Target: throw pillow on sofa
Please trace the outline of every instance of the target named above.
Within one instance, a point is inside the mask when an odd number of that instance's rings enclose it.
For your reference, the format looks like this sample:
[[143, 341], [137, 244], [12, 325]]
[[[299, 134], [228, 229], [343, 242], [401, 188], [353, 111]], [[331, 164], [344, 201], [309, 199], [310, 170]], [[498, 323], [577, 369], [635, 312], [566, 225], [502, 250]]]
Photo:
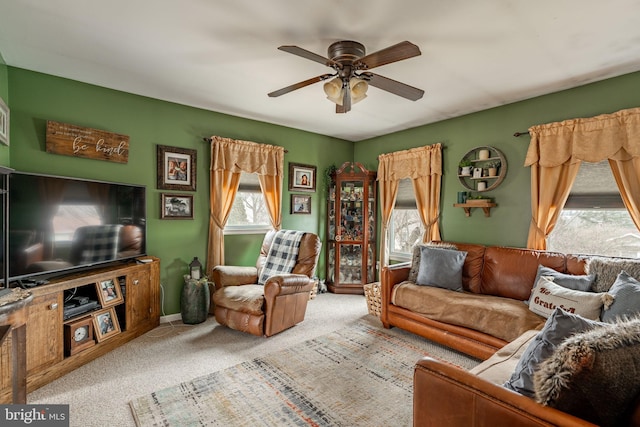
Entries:
[[543, 276], [550, 277], [552, 278], [554, 283], [569, 289], [587, 292], [591, 290], [591, 287], [595, 280], [596, 276], [595, 274], [583, 275], [574, 275], [562, 273], [548, 267], [539, 264], [537, 271], [534, 284], [538, 283], [539, 278]]
[[409, 274], [407, 280], [411, 282], [416, 283], [417, 278], [420, 264], [421, 254], [421, 247], [434, 247], [438, 248], [447, 249], [457, 250], [457, 246], [455, 244], [443, 242], [431, 242], [429, 243], [425, 243], [417, 244], [413, 247], [412, 251], [412, 255], [411, 266]]
[[580, 315], [592, 320], [599, 320], [603, 306], [609, 306], [613, 300], [612, 296], [606, 293], [582, 292], [566, 288], [556, 284], [548, 277], [542, 276], [535, 285], [529, 301], [529, 309], [535, 313], [544, 317], [549, 317], [556, 308], [561, 308], [571, 313]]
[[534, 379], [536, 399], [539, 403], [561, 410], [601, 426], [631, 425], [630, 421], [640, 390], [640, 325], [640, 317], [614, 324], [605, 324], [567, 339], [539, 367]]
[[462, 269], [467, 253], [462, 251], [425, 246], [420, 249], [421, 254], [420, 265], [416, 282], [417, 285], [424, 285], [433, 286], [458, 291], [462, 291]]
[[610, 307], [602, 312], [602, 320], [605, 322], [613, 322], [620, 318], [627, 318], [636, 315], [640, 312], [640, 282], [629, 275], [623, 269], [608, 292], [615, 298]]
[[547, 320], [545, 324], [524, 352], [517, 364], [515, 370], [508, 381], [504, 385], [504, 387], [534, 399], [535, 395], [533, 377], [538, 365], [550, 356], [558, 345], [571, 335], [591, 329], [599, 325], [605, 325], [605, 323], [593, 321], [557, 308]]

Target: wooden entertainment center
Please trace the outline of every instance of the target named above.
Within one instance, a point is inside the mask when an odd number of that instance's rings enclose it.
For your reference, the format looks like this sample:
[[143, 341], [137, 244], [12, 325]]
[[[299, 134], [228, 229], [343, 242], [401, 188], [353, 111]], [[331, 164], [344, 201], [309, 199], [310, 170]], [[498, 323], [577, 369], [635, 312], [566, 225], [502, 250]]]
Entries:
[[[127, 263], [76, 273], [52, 280], [46, 284], [29, 289], [34, 298], [27, 308], [28, 313], [26, 333], [27, 391], [30, 392], [54, 380], [158, 326], [160, 315], [160, 259], [149, 256], [145, 256]], [[70, 296], [99, 301], [98, 307], [90, 311], [65, 319], [65, 302]], [[3, 366], [0, 382], [0, 403], [11, 403], [12, 392], [10, 377], [11, 371]], [[115, 284], [121, 296], [106, 299], [97, 295], [101, 287], [113, 288]], [[112, 321], [111, 327], [98, 331], [96, 319]], [[0, 350], [3, 354], [8, 350], [9, 341]]]

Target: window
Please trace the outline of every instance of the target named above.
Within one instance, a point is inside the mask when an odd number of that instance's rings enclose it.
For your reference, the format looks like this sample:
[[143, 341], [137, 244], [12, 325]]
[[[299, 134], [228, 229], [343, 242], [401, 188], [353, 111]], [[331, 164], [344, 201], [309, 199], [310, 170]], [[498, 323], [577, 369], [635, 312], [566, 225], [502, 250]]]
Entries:
[[548, 235], [547, 249], [564, 253], [593, 254], [607, 256], [640, 257], [640, 233], [633, 222], [623, 203], [607, 161], [596, 163], [582, 163], [569, 197], [553, 231]]
[[239, 189], [236, 195], [225, 229], [225, 234], [232, 234], [255, 233], [265, 232], [271, 229], [271, 224], [259, 183], [257, 174], [251, 174], [242, 172], [241, 175]]
[[400, 181], [396, 202], [392, 215], [390, 225], [390, 258], [394, 260], [403, 261], [407, 261], [411, 259], [412, 250], [415, 244], [421, 242], [423, 234], [425, 230], [417, 210], [412, 182], [409, 178]]

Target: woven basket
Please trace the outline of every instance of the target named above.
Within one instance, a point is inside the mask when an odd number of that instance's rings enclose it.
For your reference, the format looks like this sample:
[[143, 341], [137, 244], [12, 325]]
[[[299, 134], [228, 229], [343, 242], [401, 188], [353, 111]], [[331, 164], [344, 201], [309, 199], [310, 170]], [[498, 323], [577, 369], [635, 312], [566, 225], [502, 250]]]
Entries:
[[381, 299], [381, 291], [379, 282], [375, 282], [367, 284], [363, 286], [366, 299], [369, 314], [379, 317], [381, 316], [381, 308], [382, 304]]

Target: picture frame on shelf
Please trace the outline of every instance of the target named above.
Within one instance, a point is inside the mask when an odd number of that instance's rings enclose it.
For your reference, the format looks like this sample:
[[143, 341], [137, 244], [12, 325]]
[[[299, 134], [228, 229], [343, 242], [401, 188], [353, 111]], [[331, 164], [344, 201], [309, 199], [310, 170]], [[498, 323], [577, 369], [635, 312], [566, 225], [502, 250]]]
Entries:
[[10, 122], [10, 110], [4, 101], [0, 96], [0, 143], [9, 146], [10, 138], [10, 128], [9, 130]]
[[291, 194], [290, 213], [292, 214], [311, 214], [311, 195], [305, 195]]
[[291, 191], [301, 191], [316, 192], [316, 175], [317, 167], [312, 165], [308, 165], [296, 163], [289, 163], [289, 185], [288, 189]]
[[157, 145], [157, 188], [165, 190], [173, 190], [196, 191], [196, 174], [197, 154], [197, 150], [161, 145]]
[[98, 311], [93, 314], [93, 320], [95, 335], [98, 342], [101, 342], [114, 336], [121, 332], [120, 327], [114, 307], [110, 307], [102, 310]]
[[161, 214], [161, 219], [193, 219], [193, 195], [187, 194], [173, 194], [161, 193], [161, 204], [160, 208]]
[[108, 279], [98, 281], [96, 283], [98, 299], [99, 299], [100, 303], [103, 308], [113, 306], [122, 303], [124, 300], [121, 290], [119, 282], [117, 278], [113, 277]]

